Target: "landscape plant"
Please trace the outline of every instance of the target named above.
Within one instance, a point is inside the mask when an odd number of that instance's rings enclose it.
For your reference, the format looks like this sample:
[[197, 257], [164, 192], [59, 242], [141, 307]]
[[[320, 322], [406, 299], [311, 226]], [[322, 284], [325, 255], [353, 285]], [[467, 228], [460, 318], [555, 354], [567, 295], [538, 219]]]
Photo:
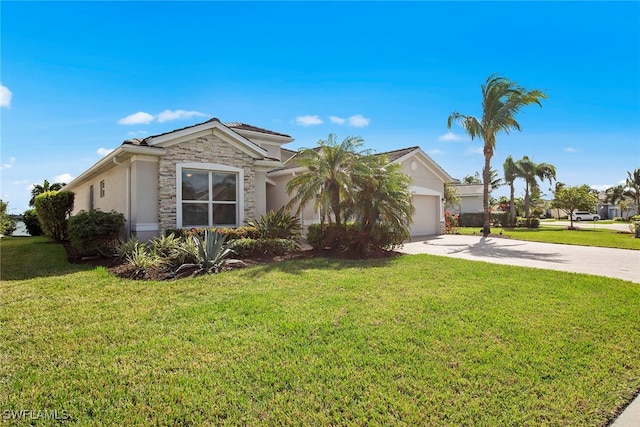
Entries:
[[8, 203], [3, 201], [0, 198], [0, 235], [11, 235], [15, 231], [16, 227], [16, 222], [8, 215], [6, 211], [7, 211]]
[[58, 191], [62, 189], [67, 183], [55, 183], [51, 184], [45, 179], [42, 185], [38, 184], [34, 184], [31, 190], [31, 198], [29, 202], [29, 206], [35, 206], [35, 199], [38, 195], [52, 191]]
[[528, 156], [524, 156], [523, 158], [515, 162], [516, 166], [516, 175], [525, 180], [525, 194], [524, 203], [525, 217], [530, 218], [530, 210], [532, 194], [535, 193], [538, 197], [541, 193], [537, 180], [548, 180], [550, 185], [556, 177], [556, 170], [553, 165], [546, 163], [534, 163]]
[[37, 195], [34, 201], [39, 221], [44, 234], [51, 239], [58, 241], [64, 241], [68, 240], [68, 219], [73, 209], [75, 194], [69, 191], [50, 191]]
[[277, 211], [271, 210], [257, 219], [247, 221], [248, 226], [255, 228], [256, 232], [258, 238], [267, 239], [287, 239], [296, 240], [300, 238], [302, 228], [298, 217], [286, 212], [283, 206]]
[[25, 224], [26, 229], [30, 236], [39, 236], [44, 235], [35, 209], [27, 209], [23, 214], [23, 220]]
[[82, 210], [68, 219], [68, 230], [69, 240], [72, 246], [83, 256], [91, 256], [95, 255], [108, 256], [112, 255], [117, 245], [125, 223], [125, 218], [123, 214], [114, 211], [108, 212], [104, 212], [98, 209], [94, 209], [89, 211]]
[[195, 274], [217, 273], [221, 271], [232, 251], [225, 243], [226, 239], [226, 235], [220, 233], [213, 229], [207, 229], [203, 239], [197, 234], [192, 235], [190, 238], [192, 242], [197, 249], [197, 254], [192, 251], [188, 251], [188, 255], [195, 257], [194, 262], [182, 264], [175, 272], [176, 275], [181, 271], [187, 268], [196, 268]]
[[590, 211], [597, 204], [598, 200], [597, 196], [594, 192], [588, 185], [585, 184], [580, 186], [563, 186], [557, 187], [554, 196], [551, 206], [562, 210], [567, 213], [570, 220], [570, 229], [575, 229], [573, 218], [573, 214], [575, 211], [582, 210]]
[[472, 139], [481, 138], [484, 143], [483, 152], [485, 161], [483, 171], [483, 206], [484, 214], [483, 235], [487, 237], [490, 233], [490, 202], [489, 191], [491, 166], [490, 162], [496, 146], [496, 134], [500, 132], [509, 133], [513, 130], [520, 130], [520, 125], [515, 117], [522, 107], [532, 104], [542, 106], [541, 100], [547, 98], [546, 94], [539, 90], [528, 90], [522, 87], [514, 81], [493, 74], [488, 77], [485, 84], [481, 85], [482, 93], [482, 117], [478, 119], [469, 115], [465, 115], [455, 112], [448, 116], [447, 126], [450, 130], [454, 122], [459, 122]]

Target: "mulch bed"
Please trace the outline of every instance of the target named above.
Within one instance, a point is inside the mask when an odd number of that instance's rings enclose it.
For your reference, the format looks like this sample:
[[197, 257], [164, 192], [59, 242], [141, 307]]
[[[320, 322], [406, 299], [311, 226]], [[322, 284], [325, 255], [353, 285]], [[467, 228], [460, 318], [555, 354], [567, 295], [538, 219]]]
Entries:
[[[122, 278], [138, 280], [151, 280], [158, 281], [171, 280], [193, 276], [197, 272], [197, 268], [186, 268], [176, 274], [170, 269], [160, 266], [150, 268], [143, 271], [139, 271], [133, 266], [121, 259], [105, 257], [82, 257], [68, 242], [64, 242], [63, 245], [67, 253], [68, 260], [72, 263], [93, 266], [101, 266], [107, 268], [110, 273], [117, 277]], [[333, 253], [329, 251], [302, 250], [285, 255], [269, 256], [256, 257], [249, 259], [243, 259], [233, 263], [225, 267], [226, 270], [249, 267], [262, 264], [279, 262], [297, 259], [307, 259], [317, 257], [325, 257], [347, 259], [354, 259], [346, 253]], [[399, 253], [388, 251], [384, 251], [367, 258], [382, 258], [400, 255]]]

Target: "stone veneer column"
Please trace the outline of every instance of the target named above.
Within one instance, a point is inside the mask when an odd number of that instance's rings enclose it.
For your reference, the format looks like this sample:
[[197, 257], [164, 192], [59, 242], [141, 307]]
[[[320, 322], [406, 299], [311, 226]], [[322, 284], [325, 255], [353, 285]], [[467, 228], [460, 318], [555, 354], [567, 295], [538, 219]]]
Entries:
[[189, 163], [196, 162], [221, 164], [244, 169], [244, 194], [238, 195], [244, 198], [244, 219], [255, 218], [256, 200], [256, 194], [255, 190], [256, 180], [254, 164], [254, 159], [250, 156], [215, 136], [210, 136], [196, 138], [167, 147], [165, 155], [159, 161], [159, 199], [158, 212], [161, 231], [176, 228], [177, 215], [176, 196], [176, 165], [180, 163]]

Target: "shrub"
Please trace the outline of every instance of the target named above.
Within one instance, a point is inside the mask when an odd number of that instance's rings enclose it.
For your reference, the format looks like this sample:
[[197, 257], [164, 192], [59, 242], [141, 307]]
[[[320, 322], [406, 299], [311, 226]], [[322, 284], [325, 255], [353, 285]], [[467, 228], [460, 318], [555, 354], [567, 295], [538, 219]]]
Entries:
[[383, 250], [391, 250], [400, 245], [410, 236], [406, 232], [397, 232], [390, 228], [378, 224], [370, 230], [365, 230], [357, 224], [351, 223], [339, 227], [334, 224], [313, 224], [308, 227], [306, 240], [314, 249], [318, 250], [329, 249], [333, 251], [338, 251], [347, 252], [352, 256], [356, 257], [369, 255], [377, 253]]
[[66, 241], [68, 238], [68, 218], [73, 208], [75, 193], [68, 191], [50, 191], [38, 195], [35, 199], [35, 206], [42, 230], [47, 237], [57, 241]]
[[68, 233], [71, 245], [83, 255], [101, 255], [105, 256], [113, 254], [125, 221], [123, 214], [113, 211], [107, 213], [97, 209], [88, 211], [83, 210], [71, 217], [68, 221]]
[[301, 234], [301, 226], [298, 218], [284, 211], [284, 206], [277, 211], [270, 211], [266, 214], [261, 216], [259, 220], [251, 220], [247, 222], [248, 225], [255, 228], [259, 238], [268, 239], [298, 239]]
[[11, 235], [15, 231], [16, 227], [16, 223], [14, 219], [7, 215], [6, 211], [8, 204], [0, 199], [0, 235]]
[[283, 255], [294, 251], [298, 249], [296, 242], [290, 239], [240, 239], [233, 241], [229, 244], [229, 248], [235, 253], [238, 258], [247, 258], [256, 256], [275, 255]]
[[532, 217], [528, 218], [526, 218], [518, 217], [516, 221], [516, 227], [535, 228], [539, 228], [540, 222], [539, 218]]
[[457, 229], [459, 225], [459, 214], [453, 214], [447, 211], [445, 213], [445, 233], [448, 234], [455, 234], [457, 233]]
[[484, 224], [484, 213], [461, 213], [459, 220], [459, 225], [465, 227], [482, 227]]
[[149, 250], [149, 248], [145, 243], [141, 243], [137, 241], [133, 242], [130, 238], [131, 244], [131, 251], [126, 257], [127, 262], [134, 267], [134, 272], [136, 276], [143, 276], [148, 269], [162, 264], [162, 259], [153, 252]]
[[148, 245], [149, 244], [157, 255], [164, 258], [171, 259], [177, 258], [183, 241], [181, 238], [175, 236], [172, 232], [171, 234], [155, 238], [149, 241]]
[[123, 259], [127, 259], [131, 255], [132, 255], [137, 248], [140, 243], [136, 237], [132, 237], [125, 241], [120, 241], [115, 249], [115, 255], [119, 258]]
[[40, 224], [37, 213], [35, 209], [30, 209], [25, 211], [23, 215], [23, 220], [25, 224], [28, 233], [32, 236], [39, 236], [43, 235], [43, 231]]

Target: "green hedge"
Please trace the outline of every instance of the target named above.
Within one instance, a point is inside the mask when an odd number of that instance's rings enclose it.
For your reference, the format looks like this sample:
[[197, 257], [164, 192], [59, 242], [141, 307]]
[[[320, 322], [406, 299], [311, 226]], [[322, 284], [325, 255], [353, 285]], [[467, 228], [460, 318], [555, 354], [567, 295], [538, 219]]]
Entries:
[[64, 241], [68, 240], [68, 218], [73, 208], [75, 195], [73, 192], [61, 190], [62, 191], [52, 191], [43, 193], [35, 197], [35, 206], [42, 230], [46, 236], [57, 241]]
[[234, 253], [237, 258], [248, 258], [257, 256], [276, 255], [283, 255], [294, 251], [298, 249], [296, 242], [290, 239], [283, 239], [279, 238], [273, 239], [261, 239], [244, 238], [234, 240], [229, 243], [229, 247]]
[[40, 236], [44, 234], [39, 221], [37, 213], [35, 209], [30, 209], [25, 211], [23, 215], [23, 220], [25, 224], [28, 233], [32, 236]]
[[358, 224], [350, 223], [339, 227], [335, 224], [313, 224], [308, 227], [306, 239], [310, 246], [317, 250], [323, 250], [327, 249], [340, 252], [346, 252], [355, 257], [372, 254], [385, 250], [391, 250], [400, 245], [409, 237], [408, 233], [402, 232], [398, 233], [389, 228], [378, 225], [369, 231], [363, 230]]
[[106, 256], [113, 254], [124, 226], [125, 220], [124, 215], [114, 211], [106, 212], [96, 209], [89, 211], [81, 211], [77, 214], [71, 217], [68, 222], [68, 231], [69, 239], [73, 247], [83, 256], [101, 255]]
[[[484, 213], [464, 213], [460, 214], [459, 221], [459, 225], [463, 227], [483, 227], [484, 223]], [[508, 227], [509, 223], [509, 212], [498, 212], [496, 213], [491, 213], [491, 225], [497, 227]]]

